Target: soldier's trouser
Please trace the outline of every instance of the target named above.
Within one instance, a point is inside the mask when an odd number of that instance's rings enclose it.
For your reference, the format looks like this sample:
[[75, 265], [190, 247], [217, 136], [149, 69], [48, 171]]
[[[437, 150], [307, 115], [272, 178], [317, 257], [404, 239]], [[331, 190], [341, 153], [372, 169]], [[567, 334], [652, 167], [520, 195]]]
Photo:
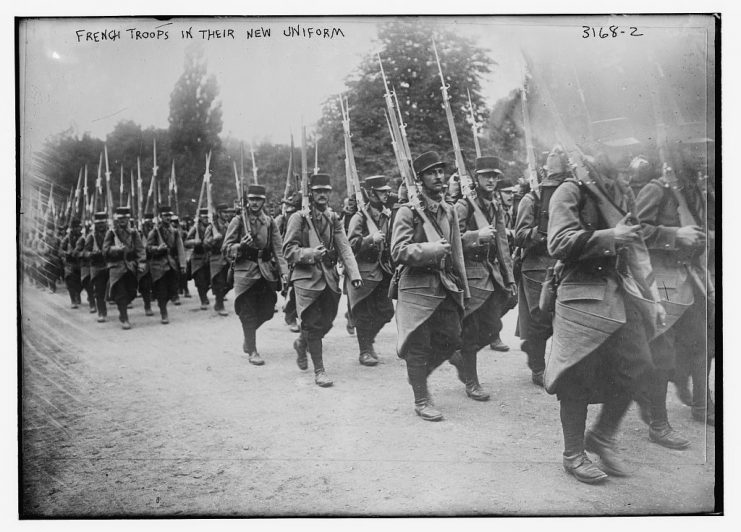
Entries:
[[82, 289], [86, 292], [87, 297], [86, 299], [91, 309], [96, 308], [96, 304], [93, 291], [93, 287], [91, 278], [90, 274], [81, 281], [82, 285]]
[[[551, 315], [540, 311], [537, 301], [529, 301], [528, 297], [532, 299], [537, 291], [535, 286], [540, 286], [535, 279], [525, 278], [529, 272], [525, 272], [518, 285], [519, 298], [520, 335], [523, 340], [522, 349], [528, 356], [528, 366], [532, 372], [542, 372], [545, 368], [545, 352], [547, 341], [553, 334]], [[530, 285], [531, 290], [527, 290], [526, 282]]]
[[256, 350], [256, 330], [265, 322], [270, 320], [273, 316], [277, 299], [277, 295], [275, 291], [265, 279], [260, 279], [246, 292], [239, 295], [234, 304], [235, 312], [239, 317], [243, 331], [246, 352], [251, 353]]
[[296, 322], [297, 318], [296, 300], [295, 291], [292, 285], [288, 287], [287, 296], [287, 300], [284, 311], [285, 316], [284, 318], [286, 323], [290, 325]]
[[71, 303], [76, 304], [81, 302], [80, 298], [80, 294], [82, 290], [82, 284], [79, 270], [74, 270], [67, 275], [66, 275], [64, 279], [66, 288], [67, 288]]
[[323, 350], [322, 339], [330, 330], [337, 313], [340, 298], [340, 294], [326, 287], [320, 294], [301, 314], [301, 340], [308, 348], [316, 372], [323, 371]]
[[153, 282], [153, 293], [158, 303], [161, 312], [166, 312], [167, 303], [177, 294], [177, 278], [173, 269], [169, 269], [157, 281]]
[[99, 314], [102, 316], [107, 316], [106, 294], [106, 290], [109, 278], [109, 274], [108, 270], [102, 270], [92, 279], [92, 283], [96, 306]]
[[476, 354], [481, 348], [490, 344], [500, 333], [502, 326], [500, 318], [503, 306], [506, 301], [506, 297], [500, 290], [492, 293], [481, 306], [472, 313], [464, 318], [462, 322], [462, 332], [461, 337], [462, 341], [461, 354], [463, 362], [463, 372], [467, 382], [472, 381], [478, 382]]
[[647, 388], [647, 382], [654, 374], [651, 353], [642, 314], [633, 301], [625, 296], [626, 323], [593, 352], [568, 369], [558, 378], [556, 394], [561, 404], [561, 418], [564, 437], [564, 456], [571, 456], [582, 451], [588, 403], [603, 403], [603, 408], [594, 429], [607, 439], [614, 438], [620, 423], [634, 396]]
[[179, 293], [184, 294], [188, 292], [188, 280], [190, 277], [190, 262], [186, 266], [186, 272], [179, 275], [179, 280], [178, 289]]
[[56, 292], [56, 282], [59, 276], [59, 270], [56, 264], [48, 258], [44, 258], [43, 275], [43, 281], [45, 285], [49, 287], [52, 292]]
[[111, 288], [110, 292], [111, 298], [116, 304], [119, 311], [119, 318], [122, 322], [128, 319], [127, 312], [127, 307], [136, 296], [138, 284], [136, 277], [137, 276], [128, 270]]
[[420, 400], [426, 397], [427, 389], [426, 382], [427, 376], [452, 355], [455, 351], [461, 347], [461, 319], [460, 308], [451, 296], [447, 296], [428, 319], [414, 331], [410, 335], [407, 341], [404, 357], [406, 363], [408, 377], [415, 395], [415, 401]]
[[708, 334], [706, 308], [706, 300], [696, 293], [694, 303], [671, 328], [663, 335], [674, 349], [676, 360], [675, 383], [686, 383], [689, 377], [692, 376], [693, 408], [701, 409], [706, 407], [708, 390], [707, 385], [712, 349], [708, 349]]
[[204, 265], [199, 268], [193, 275], [194, 282], [196, 286], [199, 297], [202, 304], [205, 304], [207, 300], [207, 293], [210, 287], [210, 275], [208, 266]]
[[152, 296], [153, 296], [152, 279], [151, 272], [148, 272], [139, 279], [139, 291], [142, 297], [144, 303], [145, 309], [151, 308]]
[[370, 350], [378, 333], [394, 316], [394, 307], [392, 302], [388, 295], [390, 281], [390, 277], [384, 276], [383, 280], [376, 286], [372, 293], [356, 304], [351, 313], [355, 324], [360, 352], [365, 352]]
[[223, 300], [229, 290], [227, 283], [228, 266], [224, 266], [219, 272], [211, 276], [211, 289], [216, 301], [214, 308], [216, 310], [220, 310], [224, 308]]

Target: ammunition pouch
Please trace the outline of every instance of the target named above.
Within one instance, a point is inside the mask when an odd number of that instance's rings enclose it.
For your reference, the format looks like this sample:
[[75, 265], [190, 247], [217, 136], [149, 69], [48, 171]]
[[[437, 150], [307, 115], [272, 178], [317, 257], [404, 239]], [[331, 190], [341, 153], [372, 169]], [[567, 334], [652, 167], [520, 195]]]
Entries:
[[332, 249], [327, 251], [327, 252], [322, 259], [324, 265], [329, 267], [333, 267], [337, 264], [338, 260], [338, 255], [336, 249]]

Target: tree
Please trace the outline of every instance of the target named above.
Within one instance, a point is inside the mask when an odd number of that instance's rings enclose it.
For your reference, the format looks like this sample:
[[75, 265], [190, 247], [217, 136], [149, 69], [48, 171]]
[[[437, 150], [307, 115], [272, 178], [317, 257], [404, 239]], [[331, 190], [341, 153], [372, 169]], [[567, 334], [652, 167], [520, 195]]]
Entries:
[[[208, 152], [212, 151], [212, 161], [217, 158], [221, 147], [220, 134], [223, 126], [221, 104], [217, 99], [219, 91], [217, 80], [213, 75], [207, 76], [207, 66], [202, 48], [195, 44], [186, 51], [183, 73], [176, 83], [170, 98], [169, 133], [169, 150], [174, 155], [180, 197], [198, 197], [202, 176], [205, 170], [205, 157]], [[160, 169], [169, 178], [169, 167]]]
[[[380, 54], [388, 81], [396, 91], [412, 151], [415, 156], [429, 150], [436, 150], [443, 155], [453, 168], [454, 161], [449, 130], [445, 114], [442, 108], [441, 83], [432, 47], [434, 37], [451, 99], [451, 105], [461, 146], [469, 161], [473, 161], [475, 151], [468, 121], [468, 103], [466, 89], [470, 91], [477, 122], [482, 123], [488, 114], [480, 90], [480, 77], [489, 71], [494, 63], [485, 52], [470, 40], [430, 22], [416, 20], [412, 22], [396, 21], [380, 25], [378, 34]], [[358, 68], [358, 72], [347, 79], [346, 84], [349, 102], [353, 145], [360, 177], [375, 174], [397, 175], [398, 171], [390, 143], [390, 138], [384, 115], [384, 87], [377, 55], [365, 56]], [[320, 158], [327, 160], [327, 169], [334, 175], [344, 175], [344, 143], [338, 103], [335, 97], [325, 102], [323, 113], [318, 125], [320, 140]], [[344, 190], [344, 180], [336, 179], [337, 187]]]

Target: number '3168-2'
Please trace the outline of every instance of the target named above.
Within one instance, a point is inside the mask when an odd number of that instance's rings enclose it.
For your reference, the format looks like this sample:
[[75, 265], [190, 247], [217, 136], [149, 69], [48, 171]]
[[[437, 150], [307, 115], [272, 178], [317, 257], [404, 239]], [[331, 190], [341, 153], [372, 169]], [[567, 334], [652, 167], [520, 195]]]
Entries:
[[618, 26], [613, 25], [606, 28], [601, 27], [597, 28], [589, 26], [582, 26], [583, 29], [582, 38], [594, 38], [598, 37], [602, 39], [609, 37], [614, 38], [627, 33], [627, 35], [636, 37], [645, 35], [643, 33], [639, 33], [638, 28], [632, 26], [627, 29], [622, 29]]

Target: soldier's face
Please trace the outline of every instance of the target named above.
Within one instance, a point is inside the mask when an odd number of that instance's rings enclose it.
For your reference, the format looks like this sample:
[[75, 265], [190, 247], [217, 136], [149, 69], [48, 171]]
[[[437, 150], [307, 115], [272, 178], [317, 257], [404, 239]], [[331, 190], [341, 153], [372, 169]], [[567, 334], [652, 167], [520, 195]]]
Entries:
[[94, 223], [95, 229], [96, 232], [100, 232], [104, 230], [106, 226], [106, 222], [104, 221], [98, 221]]
[[126, 216], [122, 216], [117, 219], [117, 224], [120, 229], [125, 229], [128, 227], [129, 223], [129, 218]]
[[374, 193], [375, 196], [377, 201], [378, 202], [382, 204], [386, 204], [388, 201], [390, 195], [390, 191], [386, 190], [375, 190]]
[[320, 189], [316, 189], [312, 190], [312, 194], [313, 200], [316, 205], [320, 207], [327, 207], [330, 190], [322, 188]]
[[445, 184], [445, 175], [443, 167], [435, 167], [437, 168], [430, 169], [424, 172], [421, 177], [422, 185], [428, 190], [434, 193], [440, 193], [443, 191]]
[[250, 212], [254, 213], [258, 213], [263, 207], [266, 199], [254, 197], [248, 197], [248, 204]]
[[479, 184], [483, 189], [489, 193], [491, 193], [496, 189], [497, 185], [500, 180], [500, 174], [493, 172], [489, 172], [478, 175]]
[[171, 215], [168, 213], [163, 213], [161, 216], [162, 222], [166, 225], [170, 225], [171, 219]]
[[199, 221], [204, 225], [208, 223], [208, 215], [200, 215], [199, 217]]

